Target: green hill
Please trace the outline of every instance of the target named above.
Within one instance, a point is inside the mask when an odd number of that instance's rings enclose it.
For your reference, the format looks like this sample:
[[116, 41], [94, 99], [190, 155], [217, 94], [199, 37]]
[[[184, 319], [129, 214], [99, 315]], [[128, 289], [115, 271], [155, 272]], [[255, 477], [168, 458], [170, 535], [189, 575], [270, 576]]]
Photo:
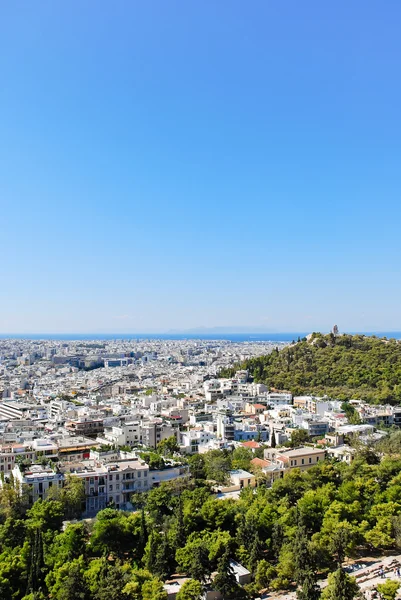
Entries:
[[324, 335], [315, 332], [309, 338], [268, 355], [247, 360], [234, 368], [221, 371], [220, 377], [232, 376], [237, 368], [248, 369], [256, 382], [264, 382], [271, 388], [290, 391], [294, 394], [312, 394], [321, 395], [326, 394], [334, 398], [345, 399], [357, 398], [376, 403], [388, 403], [397, 404], [401, 402], [401, 344], [398, 340], [357, 335]]

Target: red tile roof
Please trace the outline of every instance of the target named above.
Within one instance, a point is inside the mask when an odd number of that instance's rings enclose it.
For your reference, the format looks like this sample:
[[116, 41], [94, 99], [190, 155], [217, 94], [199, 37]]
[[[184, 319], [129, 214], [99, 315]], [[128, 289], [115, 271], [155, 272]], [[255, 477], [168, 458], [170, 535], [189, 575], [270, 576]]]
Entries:
[[255, 449], [260, 448], [260, 444], [259, 443], [252, 440], [251, 441], [243, 442], [242, 441], [242, 446], [249, 448], [253, 448]]

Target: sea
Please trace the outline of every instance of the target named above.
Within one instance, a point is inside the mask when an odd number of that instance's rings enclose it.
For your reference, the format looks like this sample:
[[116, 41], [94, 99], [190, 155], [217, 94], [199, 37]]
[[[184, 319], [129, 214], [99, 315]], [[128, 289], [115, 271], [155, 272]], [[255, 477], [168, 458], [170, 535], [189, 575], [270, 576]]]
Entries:
[[[210, 333], [206, 334], [198, 333], [68, 333], [70, 334], [61, 333], [11, 334], [0, 334], [0, 339], [18, 339], [41, 340], [70, 341], [75, 340], [183, 340], [221, 340], [235, 343], [244, 342], [252, 343], [259, 342], [288, 342], [295, 341], [309, 334], [311, 332], [287, 332], [283, 333]], [[401, 332], [396, 332], [349, 332], [353, 334], [374, 335], [378, 337], [383, 337], [401, 339]]]

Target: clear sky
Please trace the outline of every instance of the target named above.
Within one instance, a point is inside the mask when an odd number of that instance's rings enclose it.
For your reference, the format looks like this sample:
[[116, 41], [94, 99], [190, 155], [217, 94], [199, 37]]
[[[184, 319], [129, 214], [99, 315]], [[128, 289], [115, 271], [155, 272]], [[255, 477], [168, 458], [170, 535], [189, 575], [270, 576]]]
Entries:
[[342, 330], [401, 330], [401, 4], [398, 0], [278, 1], [268, 0], [137, 1], [67, 0], [15, 1], [0, 6], [0, 156], [1, 252], [0, 332], [153, 332], [206, 326], [251, 326], [266, 331], [305, 331], [330, 328], [336, 322]]

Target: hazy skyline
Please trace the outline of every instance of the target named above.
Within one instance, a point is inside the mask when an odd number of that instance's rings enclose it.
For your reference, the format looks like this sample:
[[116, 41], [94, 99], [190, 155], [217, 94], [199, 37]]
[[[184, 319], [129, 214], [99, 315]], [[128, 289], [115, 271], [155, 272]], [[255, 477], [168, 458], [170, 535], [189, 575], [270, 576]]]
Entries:
[[273, 332], [328, 330], [337, 322], [342, 331], [401, 331], [400, 225], [401, 219], [401, 70], [400, 3], [391, 0], [384, 5], [372, 1], [287, 3], [230, 1], [193, 3], [181, 1], [142, 3], [96, 1], [57, 3], [44, 0], [40, 3], [14, 2], [0, 8], [0, 64], [3, 82], [0, 97], [0, 152], [1, 258], [0, 333], [159, 332], [200, 328], [248, 327]]

